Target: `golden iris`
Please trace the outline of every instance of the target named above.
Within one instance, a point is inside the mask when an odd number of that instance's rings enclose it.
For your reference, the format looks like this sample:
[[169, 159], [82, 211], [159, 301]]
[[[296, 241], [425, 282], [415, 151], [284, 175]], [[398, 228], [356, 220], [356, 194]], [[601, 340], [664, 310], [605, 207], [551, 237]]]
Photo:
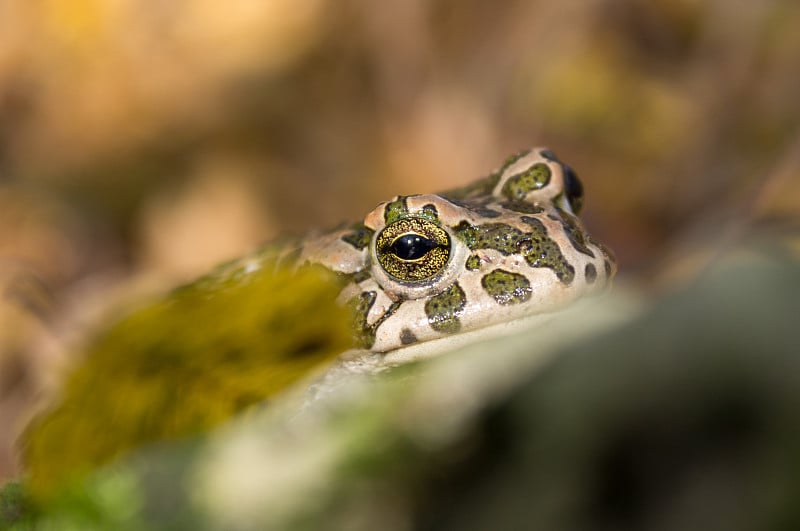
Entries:
[[431, 221], [422, 218], [408, 217], [396, 221], [386, 226], [379, 234], [376, 241], [376, 254], [379, 263], [388, 274], [402, 282], [418, 282], [431, 279], [444, 269], [450, 256], [450, 238], [446, 231]]

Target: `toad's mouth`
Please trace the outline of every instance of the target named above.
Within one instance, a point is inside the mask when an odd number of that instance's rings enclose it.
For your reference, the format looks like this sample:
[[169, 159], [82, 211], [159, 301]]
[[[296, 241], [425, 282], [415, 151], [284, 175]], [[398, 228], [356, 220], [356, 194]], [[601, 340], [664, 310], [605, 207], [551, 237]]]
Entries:
[[539, 326], [563, 311], [564, 308], [550, 312], [522, 316], [518, 318], [480, 328], [416, 343], [383, 353], [383, 365], [394, 366], [427, 359], [483, 341], [505, 336]]

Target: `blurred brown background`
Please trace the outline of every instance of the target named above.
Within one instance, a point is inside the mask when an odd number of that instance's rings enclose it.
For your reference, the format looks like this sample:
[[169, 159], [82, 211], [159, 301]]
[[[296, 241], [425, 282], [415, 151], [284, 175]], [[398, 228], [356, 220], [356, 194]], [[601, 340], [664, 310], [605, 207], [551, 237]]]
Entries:
[[322, 228], [364, 216], [377, 202], [398, 194], [436, 192], [488, 173], [510, 153], [532, 145], [548, 145], [582, 175], [587, 195], [584, 219], [593, 234], [619, 254], [622, 280], [651, 284], [667, 262], [713, 246], [744, 223], [794, 219], [800, 207], [800, 3], [794, 1], [606, 0], [537, 1], [413, 0], [380, 3], [363, 0], [233, 0], [228, 2], [135, 0], [0, 1], [0, 343], [0, 480], [14, 471], [10, 440], [35, 397], [61, 363], [72, 332], [120, 295], [187, 281], [224, 259], [242, 254], [276, 235]]

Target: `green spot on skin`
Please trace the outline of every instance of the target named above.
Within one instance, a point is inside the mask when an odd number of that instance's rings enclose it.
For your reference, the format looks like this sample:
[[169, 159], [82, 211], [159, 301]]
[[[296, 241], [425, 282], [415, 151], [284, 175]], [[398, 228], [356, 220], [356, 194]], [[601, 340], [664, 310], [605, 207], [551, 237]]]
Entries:
[[531, 153], [531, 149], [526, 149], [518, 152], [508, 157], [504, 162], [501, 168], [501, 172], [508, 168], [522, 158], [526, 156]]
[[559, 162], [559, 161], [556, 155], [551, 150], [547, 149], [542, 149], [544, 150], [540, 150], [539, 154], [544, 158], [553, 162]]
[[437, 208], [433, 204], [429, 204], [424, 206], [416, 215], [424, 219], [434, 222], [438, 223], [439, 221]]
[[407, 328], [403, 328], [400, 335], [400, 341], [402, 345], [407, 345], [415, 343], [419, 340], [411, 330]]
[[372, 277], [369, 270], [365, 269], [354, 273], [336, 273], [342, 280], [344, 284], [351, 283], [358, 284]]
[[384, 211], [384, 219], [387, 225], [395, 221], [408, 215], [408, 210], [406, 202], [406, 197], [400, 196], [394, 201], [387, 204]]
[[353, 274], [351, 278], [352, 282], [357, 283], [363, 282], [365, 280], [371, 278], [371, 274], [369, 270], [365, 269], [366, 270], [359, 271]]
[[551, 175], [551, 170], [546, 164], [541, 162], [535, 164], [523, 172], [510, 177], [503, 186], [502, 190], [502, 194], [512, 200], [519, 200], [524, 199], [529, 192], [540, 189], [547, 185], [550, 181]]
[[585, 269], [585, 279], [588, 284], [591, 284], [595, 282], [597, 277], [597, 272], [596, 267], [592, 264], [586, 264]]
[[365, 249], [369, 244], [374, 233], [375, 232], [360, 223], [354, 225], [351, 232], [341, 237], [341, 239], [359, 250]]
[[493, 195], [492, 193], [497, 185], [503, 172], [519, 160], [531, 153], [530, 149], [523, 150], [510, 156], [506, 159], [501, 167], [486, 177], [467, 186], [440, 194], [444, 198], [452, 200], [462, 200], [474, 198], [489, 197]]
[[367, 319], [370, 311], [375, 302], [378, 294], [374, 291], [363, 292], [358, 296], [353, 298], [348, 302], [353, 315], [354, 331], [357, 344], [363, 348], [371, 348], [375, 343], [378, 328], [390, 317], [395, 313], [402, 303], [402, 300], [394, 302], [387, 309], [372, 325], [368, 324]]
[[430, 298], [425, 304], [425, 311], [431, 328], [438, 332], [449, 333], [458, 333], [462, 327], [458, 317], [465, 307], [466, 301], [466, 295], [459, 285], [455, 283], [446, 290]]
[[521, 220], [532, 227], [531, 232], [524, 232], [506, 224], [498, 223], [491, 223], [474, 226], [465, 222], [455, 227], [455, 233], [471, 250], [482, 249], [493, 249], [504, 255], [521, 254], [531, 267], [544, 267], [552, 269], [560, 280], [566, 284], [570, 284], [574, 278], [574, 268], [564, 257], [558, 245], [548, 237], [546, 229], [539, 219], [527, 216], [522, 216]]
[[523, 275], [498, 269], [486, 275], [481, 279], [481, 283], [486, 292], [494, 298], [498, 304], [505, 305], [522, 303], [530, 299], [532, 290], [528, 279]]
[[545, 210], [541, 207], [525, 201], [515, 200], [509, 200], [502, 203], [502, 206], [507, 209], [515, 212], [529, 214], [540, 214]]
[[470, 249], [493, 249], [498, 251], [505, 255], [509, 255], [517, 252], [517, 243], [526, 235], [521, 231], [504, 223], [491, 223], [475, 226], [470, 225], [466, 223], [463, 223], [455, 228], [456, 234], [461, 240], [465, 242]]
[[570, 242], [576, 250], [590, 257], [594, 258], [595, 256], [591, 249], [588, 248], [588, 243], [591, 242], [585, 232], [580, 228], [578, 219], [562, 209], [558, 209], [561, 218], [554, 218], [561, 223]]
[[369, 348], [375, 343], [375, 328], [368, 325], [367, 321], [367, 317], [377, 297], [377, 293], [372, 290], [367, 292], [363, 292], [358, 296], [350, 300], [350, 305], [353, 315], [354, 331], [358, 344], [364, 348]]
[[486, 204], [486, 198], [482, 198], [478, 200], [472, 199], [468, 199], [462, 200], [453, 198], [445, 197], [446, 200], [455, 205], [468, 210], [484, 218], [494, 218], [499, 217], [501, 213], [488, 207]]
[[546, 267], [552, 269], [560, 280], [568, 285], [573, 281], [575, 272], [573, 267], [564, 257], [558, 245], [551, 239], [547, 236], [547, 232], [542, 222], [537, 219], [524, 216], [521, 219], [532, 227], [533, 231], [529, 234], [529, 238], [524, 244], [523, 254], [527, 262], [533, 267]]
[[472, 255], [468, 257], [468, 258], [465, 264], [466, 269], [472, 271], [478, 270], [480, 268], [481, 262], [480, 258], [476, 255]]

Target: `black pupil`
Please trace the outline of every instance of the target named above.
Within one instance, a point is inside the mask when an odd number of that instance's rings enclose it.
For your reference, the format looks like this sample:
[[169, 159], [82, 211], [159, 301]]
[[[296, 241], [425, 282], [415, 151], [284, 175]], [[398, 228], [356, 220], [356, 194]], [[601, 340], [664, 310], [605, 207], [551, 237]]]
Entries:
[[439, 245], [435, 242], [417, 234], [406, 234], [398, 238], [391, 244], [390, 251], [399, 258], [405, 260], [415, 260], [420, 258]]

